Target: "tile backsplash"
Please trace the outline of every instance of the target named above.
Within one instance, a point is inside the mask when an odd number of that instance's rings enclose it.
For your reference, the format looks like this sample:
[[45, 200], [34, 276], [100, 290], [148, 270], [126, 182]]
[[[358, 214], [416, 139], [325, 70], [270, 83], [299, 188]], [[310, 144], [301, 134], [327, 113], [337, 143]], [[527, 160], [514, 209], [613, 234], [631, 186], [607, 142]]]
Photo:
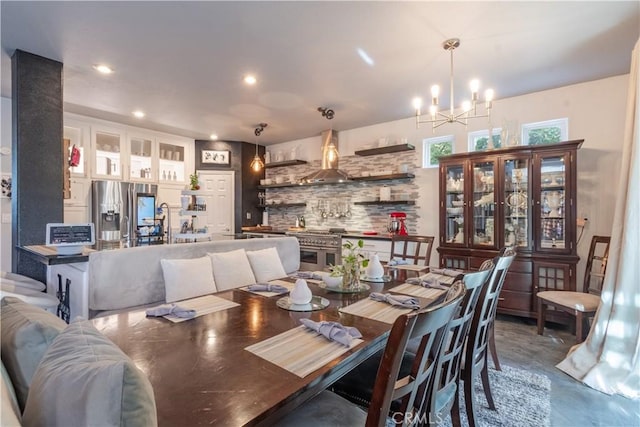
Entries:
[[[380, 196], [380, 188], [388, 185], [392, 200], [418, 200], [418, 189], [413, 179], [397, 179], [376, 181], [355, 181], [349, 183], [271, 188], [266, 189], [266, 203], [306, 203], [306, 206], [268, 208], [269, 224], [276, 229], [286, 229], [295, 225], [296, 217], [304, 216], [307, 228], [322, 228], [339, 227], [355, 231], [374, 230], [384, 234], [387, 230], [389, 212], [400, 211], [407, 214], [406, 225], [410, 234], [415, 234], [418, 218], [416, 205], [355, 205], [354, 202], [378, 200]], [[346, 156], [340, 158], [339, 168], [354, 177], [363, 176], [363, 173], [379, 173], [383, 171], [390, 173], [412, 173], [417, 166], [417, 155], [415, 151], [402, 152], [369, 156]], [[266, 169], [266, 178], [274, 179], [280, 175], [288, 183], [291, 177], [297, 180], [321, 167], [319, 160], [305, 164], [272, 168]]]

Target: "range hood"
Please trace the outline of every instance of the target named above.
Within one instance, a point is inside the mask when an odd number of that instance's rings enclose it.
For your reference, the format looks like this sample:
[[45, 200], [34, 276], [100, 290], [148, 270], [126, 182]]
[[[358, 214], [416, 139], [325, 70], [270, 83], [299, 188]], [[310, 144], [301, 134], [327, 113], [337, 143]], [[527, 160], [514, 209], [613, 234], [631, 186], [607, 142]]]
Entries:
[[301, 184], [335, 183], [349, 181], [350, 177], [347, 173], [338, 169], [338, 155], [337, 151], [338, 143], [338, 138], [337, 133], [332, 130], [322, 131], [321, 138], [322, 142], [321, 147], [322, 152], [321, 169], [317, 171], [307, 175], [300, 179]]

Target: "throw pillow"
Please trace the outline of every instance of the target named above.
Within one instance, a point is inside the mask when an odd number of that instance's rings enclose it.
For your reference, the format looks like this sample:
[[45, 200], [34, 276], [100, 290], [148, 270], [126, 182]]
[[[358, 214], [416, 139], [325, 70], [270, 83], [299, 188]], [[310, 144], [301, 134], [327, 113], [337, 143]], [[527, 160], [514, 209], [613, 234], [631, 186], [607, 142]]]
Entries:
[[213, 266], [213, 272], [217, 286], [220, 291], [237, 288], [257, 283], [244, 249], [240, 249], [232, 251], [216, 253], [208, 253]]
[[211, 261], [209, 257], [205, 256], [204, 257], [192, 259], [162, 259], [161, 262], [165, 286], [166, 302], [172, 302], [192, 298], [203, 295], [217, 292], [213, 274]]
[[52, 342], [66, 327], [66, 323], [52, 314], [38, 307], [26, 303], [14, 297], [4, 297], [0, 303], [1, 333], [1, 346], [2, 360], [13, 384], [20, 408], [24, 409], [29, 391], [32, 378], [43, 356]]
[[88, 321], [78, 321], [71, 324], [55, 339], [44, 356], [33, 378], [32, 386], [23, 415], [24, 426], [41, 426], [45, 425], [60, 426], [71, 424], [81, 426], [132, 426], [141, 427], [157, 425], [156, 409], [152, 386], [144, 373], [137, 368], [132, 360]]
[[253, 251], [247, 251], [246, 253], [255, 277], [258, 282], [267, 282], [271, 280], [283, 278], [287, 276], [276, 248], [274, 247]]

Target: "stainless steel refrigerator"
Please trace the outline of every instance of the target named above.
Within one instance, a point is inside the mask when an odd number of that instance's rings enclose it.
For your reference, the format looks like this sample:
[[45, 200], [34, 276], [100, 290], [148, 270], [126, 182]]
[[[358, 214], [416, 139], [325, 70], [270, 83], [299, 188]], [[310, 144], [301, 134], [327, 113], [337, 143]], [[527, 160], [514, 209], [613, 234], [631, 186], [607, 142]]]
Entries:
[[157, 185], [104, 180], [106, 181], [92, 181], [92, 217], [95, 225], [96, 241], [95, 249], [101, 250], [132, 246], [136, 245], [136, 231], [141, 227], [154, 222], [156, 209], [155, 204], [157, 196]]

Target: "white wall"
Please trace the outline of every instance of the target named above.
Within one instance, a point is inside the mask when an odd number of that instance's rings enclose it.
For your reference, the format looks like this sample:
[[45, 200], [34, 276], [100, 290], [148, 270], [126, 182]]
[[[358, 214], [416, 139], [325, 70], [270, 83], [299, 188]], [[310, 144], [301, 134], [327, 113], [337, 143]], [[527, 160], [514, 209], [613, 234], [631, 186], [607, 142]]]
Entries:
[[[494, 104], [492, 115], [493, 128], [501, 127], [504, 121], [526, 123], [567, 117], [569, 121], [569, 139], [585, 139], [578, 153], [578, 189], [577, 214], [588, 218], [588, 223], [578, 247], [581, 260], [578, 269], [578, 284], [582, 280], [585, 258], [587, 254], [591, 236], [595, 234], [610, 235], [612, 226], [622, 148], [626, 103], [626, 97], [629, 74], [505, 99], [498, 99]], [[406, 136], [419, 152], [418, 159], [422, 158], [422, 140], [434, 136], [455, 135], [455, 152], [467, 152], [467, 132], [488, 128], [485, 119], [477, 119], [466, 128], [462, 125], [454, 124], [442, 126], [434, 134], [428, 124], [417, 130], [414, 117], [339, 132], [339, 150], [342, 155], [349, 155], [361, 147], [375, 142], [383, 136], [393, 141]], [[438, 168], [417, 170], [416, 182], [420, 188], [420, 193], [418, 213], [421, 218], [417, 227], [419, 234], [439, 236], [438, 223]], [[299, 158], [306, 160], [320, 159], [320, 136], [266, 147], [273, 153], [281, 150], [287, 154], [292, 147], [299, 146]], [[411, 115], [411, 100], [407, 100], [407, 116]], [[433, 252], [432, 264], [437, 261], [437, 251]]]
[[[11, 243], [12, 239], [11, 230], [11, 200], [2, 197], [0, 200], [0, 270], [5, 271], [11, 271]], [[12, 127], [11, 124], [11, 99], [3, 97], [0, 100], [0, 113], [1, 117], [0, 128], [0, 146], [5, 152], [5, 149], [11, 150]], [[11, 158], [10, 154], [0, 154], [0, 174], [11, 174]], [[2, 219], [9, 220], [8, 222], [3, 221]]]

